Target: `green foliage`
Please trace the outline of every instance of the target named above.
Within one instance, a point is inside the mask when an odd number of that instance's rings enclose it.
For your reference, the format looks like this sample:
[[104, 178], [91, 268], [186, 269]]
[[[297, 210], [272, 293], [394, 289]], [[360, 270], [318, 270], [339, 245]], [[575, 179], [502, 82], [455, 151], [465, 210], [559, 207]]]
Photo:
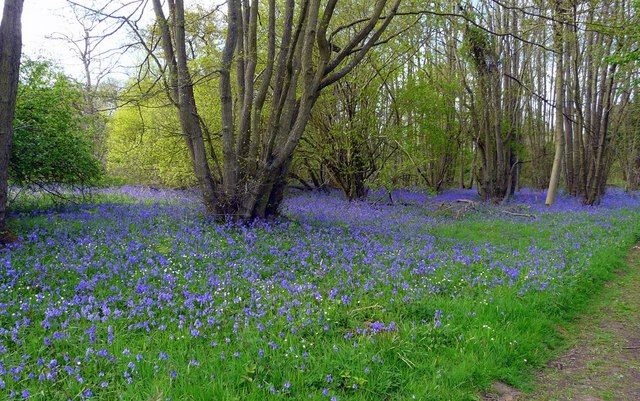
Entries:
[[388, 127], [392, 119], [379, 118], [380, 111], [377, 106], [383, 97], [380, 90], [381, 83], [369, 70], [360, 70], [361, 73], [354, 73], [348, 78], [336, 84], [322, 95], [314, 111], [310, 122], [305, 133], [305, 137], [297, 151], [297, 158], [295, 166], [298, 170], [307, 166], [307, 175], [318, 174], [321, 169], [326, 169], [332, 185], [338, 186], [349, 200], [365, 197], [368, 188], [377, 178], [379, 171], [394, 150], [389, 145]]
[[[391, 182], [391, 186], [426, 185], [430, 190], [438, 191], [446, 186], [453, 179], [456, 163], [456, 158], [461, 157], [471, 159], [467, 149], [461, 146], [464, 137], [455, 107], [461, 88], [455, 76], [447, 76], [447, 65], [439, 65], [438, 77], [418, 72], [397, 94], [398, 111], [412, 122], [397, 128], [392, 134], [393, 140], [399, 149], [400, 158], [386, 168], [384, 174], [386, 180]], [[404, 177], [416, 177], [416, 171], [421, 182], [397, 182]]]
[[108, 125], [107, 146], [109, 150], [107, 156], [107, 170], [109, 175], [126, 182], [150, 185], [164, 185], [174, 187], [186, 186], [196, 183], [192, 172], [187, 148], [179, 129], [179, 125], [175, 111], [168, 107], [155, 107], [151, 104], [147, 104], [148, 107], [128, 106], [122, 107], [117, 110]]
[[82, 90], [66, 76], [56, 70], [49, 62], [26, 60], [22, 65], [14, 125], [15, 130], [10, 165], [10, 178], [13, 183], [21, 186], [30, 185], [48, 186], [46, 185], [83, 186], [95, 183], [103, 174], [99, 161], [93, 156], [90, 130], [84, 128], [91, 126], [89, 120], [81, 115], [79, 107], [82, 101]]
[[[179, 123], [176, 108], [167, 101], [166, 94], [147, 81], [132, 86], [123, 97], [124, 105], [118, 108], [107, 125], [107, 172], [111, 178], [127, 183], [164, 186], [176, 188], [192, 186], [196, 184], [188, 148]], [[210, 132], [218, 132], [219, 102], [215, 85], [206, 80], [198, 80], [194, 88], [196, 100], [205, 130], [205, 143], [217, 153], [221, 152], [218, 138]], [[202, 60], [194, 60], [195, 65]]]
[[[640, 12], [640, 0], [634, 0], [632, 5], [636, 12], [629, 16], [626, 24], [620, 28], [610, 28], [613, 29], [619, 29], [623, 34], [628, 36], [632, 41], [636, 43], [635, 47], [631, 49], [619, 50], [613, 55], [605, 58], [608, 62], [610, 62], [622, 65], [636, 65], [640, 60], [640, 48], [637, 44], [640, 39]], [[640, 80], [636, 78], [634, 82], [636, 85], [640, 84]], [[617, 34], [621, 32], [613, 32]]]
[[[419, 74], [417, 78], [409, 82], [399, 95], [399, 101], [401, 110], [416, 116], [415, 121], [416, 128], [424, 138], [425, 145], [433, 147], [434, 151], [446, 149], [451, 139], [449, 130], [454, 127], [447, 124], [447, 120], [454, 120], [450, 117], [456, 113], [455, 104], [455, 98], [460, 89], [459, 84], [450, 79], [443, 77], [442, 81], [430, 79], [423, 74]], [[407, 146], [413, 146], [410, 142]]]

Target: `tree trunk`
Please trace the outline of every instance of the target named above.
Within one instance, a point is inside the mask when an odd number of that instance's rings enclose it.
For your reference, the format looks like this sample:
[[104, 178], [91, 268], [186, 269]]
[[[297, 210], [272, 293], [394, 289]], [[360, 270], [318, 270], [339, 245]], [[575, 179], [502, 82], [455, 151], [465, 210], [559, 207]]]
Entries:
[[[555, 137], [554, 141], [555, 145], [555, 151], [553, 164], [545, 204], [550, 207], [555, 201], [559, 181], [562, 159], [564, 134], [563, 136], [564, 114], [564, 72], [563, 68], [564, 50], [564, 40], [563, 35], [564, 25], [560, 22], [554, 22], [554, 38], [556, 51], [555, 92]], [[563, 11], [562, 9], [561, 0], [556, 0], [555, 5], [555, 10], [556, 18], [562, 20]]]
[[16, 238], [7, 232], [7, 227], [8, 171], [13, 133], [13, 122], [15, 110], [19, 75], [22, 41], [21, 17], [23, 6], [23, 0], [5, 0], [2, 21], [0, 25], [0, 243], [10, 242]]
[[[257, 32], [260, 21], [259, 7], [265, 7], [257, 0], [230, 0], [227, 4], [227, 32], [220, 72], [220, 93], [222, 113], [222, 142], [224, 165], [219, 202], [224, 202], [223, 213], [234, 220], [247, 220], [270, 217], [277, 213], [284, 194], [287, 174], [292, 161], [293, 153], [301, 139], [321, 90], [345, 77], [364, 57], [369, 50], [376, 44], [398, 10], [400, 0], [376, 0], [370, 16], [359, 27], [342, 48], [336, 50], [328, 41], [327, 34], [338, 0], [305, 0], [301, 1], [287, 0], [283, 2], [282, 19], [277, 19], [276, 0], [266, 2], [268, 22], [267, 44], [268, 58], [262, 71], [257, 71]], [[276, 47], [276, 23], [282, 23], [280, 45]], [[234, 88], [231, 84], [232, 70], [234, 66], [238, 85]], [[265, 109], [268, 95], [271, 99], [270, 106]]]
[[184, 4], [182, 0], [177, 0], [170, 4], [170, 10], [171, 24], [165, 17], [160, 0], [153, 0], [154, 10], [161, 34], [161, 44], [169, 72], [170, 94], [171, 100], [177, 109], [182, 131], [189, 149], [195, 174], [203, 195], [203, 203], [208, 213], [213, 214], [220, 214], [220, 206], [216, 192], [214, 179], [209, 166], [200, 118], [196, 106], [192, 80], [187, 64], [185, 33]]

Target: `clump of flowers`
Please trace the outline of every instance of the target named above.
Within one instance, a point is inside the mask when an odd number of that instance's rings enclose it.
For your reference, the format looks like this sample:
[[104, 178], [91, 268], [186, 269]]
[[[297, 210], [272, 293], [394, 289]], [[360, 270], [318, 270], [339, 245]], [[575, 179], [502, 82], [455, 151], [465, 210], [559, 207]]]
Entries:
[[396, 323], [392, 321], [386, 324], [384, 322], [377, 321], [373, 322], [367, 322], [364, 328], [356, 328], [355, 331], [358, 335], [374, 335], [382, 333], [387, 333], [396, 331], [397, 329]]

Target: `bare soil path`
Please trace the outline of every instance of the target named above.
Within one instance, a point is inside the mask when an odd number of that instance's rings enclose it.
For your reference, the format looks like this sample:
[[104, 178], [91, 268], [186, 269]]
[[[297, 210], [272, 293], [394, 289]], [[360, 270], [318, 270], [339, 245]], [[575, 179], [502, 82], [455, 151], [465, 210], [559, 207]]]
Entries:
[[628, 261], [630, 268], [607, 285], [598, 298], [570, 328], [565, 334], [570, 344], [568, 350], [548, 364], [547, 368], [540, 372], [533, 386], [534, 392], [524, 393], [498, 382], [494, 387], [494, 393], [486, 396], [486, 400], [509, 401], [599, 401], [618, 400], [640, 401], [640, 244], [630, 252]]

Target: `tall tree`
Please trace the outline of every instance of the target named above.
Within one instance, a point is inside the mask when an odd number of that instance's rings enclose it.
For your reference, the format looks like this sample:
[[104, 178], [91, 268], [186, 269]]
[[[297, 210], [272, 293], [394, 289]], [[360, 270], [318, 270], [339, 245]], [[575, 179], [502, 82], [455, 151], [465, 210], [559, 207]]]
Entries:
[[555, 111], [554, 142], [555, 148], [554, 159], [545, 203], [548, 207], [554, 203], [559, 182], [561, 165], [563, 156], [564, 122], [564, 95], [565, 91], [564, 82], [564, 51], [565, 47], [564, 30], [564, 24], [563, 19], [565, 14], [563, 7], [562, 0], [556, 0], [554, 3], [554, 12], [556, 20], [554, 23], [554, 41], [556, 53], [555, 88]]
[[0, 24], [0, 242], [6, 243], [14, 237], [8, 233], [6, 228], [8, 187], [8, 170], [13, 134], [13, 125], [19, 76], [19, 72], [22, 42], [21, 18], [23, 7], [23, 0], [5, 0], [2, 20]]
[[291, 174], [307, 187], [314, 187], [316, 182], [321, 183], [317, 178], [325, 172], [330, 184], [339, 187], [349, 200], [364, 198], [368, 193], [370, 183], [376, 179], [385, 163], [394, 152], [390, 133], [399, 120], [390, 114], [389, 106], [397, 107], [386, 102], [389, 93], [385, 85], [395, 68], [388, 68], [372, 53], [362, 65], [348, 77], [336, 83], [333, 87], [322, 94], [314, 111], [296, 154], [293, 168], [307, 167], [307, 171], [302, 174], [310, 177], [313, 185], [309, 185], [299, 175]]
[[[167, 67], [171, 90], [169, 94], [177, 108], [191, 154], [195, 174], [202, 190], [204, 203], [209, 213], [235, 219], [245, 220], [276, 215], [283, 196], [285, 181], [292, 157], [310, 118], [312, 110], [322, 90], [343, 78], [360, 63], [371, 48], [385, 41], [382, 36], [398, 11], [400, 0], [381, 0], [362, 6], [362, 17], [338, 22], [336, 16], [344, 17], [344, 13], [336, 12], [339, 0], [329, 0], [325, 3], [319, 0], [285, 1], [279, 14], [277, 0], [269, 0], [266, 6], [257, 0], [228, 0], [227, 5], [227, 31], [219, 72], [222, 131], [222, 169], [212, 169], [204, 144], [203, 131], [194, 98], [192, 78], [188, 66], [185, 38], [185, 10], [183, 0], [168, 1], [169, 15], [165, 14], [160, 0], [153, 0], [157, 25], [160, 31], [163, 54]], [[265, 60], [259, 60], [258, 37], [266, 41], [267, 54]], [[267, 30], [262, 32], [259, 14], [261, 8], [266, 8]]]
[[115, 49], [106, 49], [105, 43], [123, 24], [121, 20], [112, 21], [95, 14], [71, 1], [69, 3], [71, 14], [69, 21], [74, 33], [55, 32], [49, 37], [60, 41], [67, 45], [82, 68], [83, 92], [82, 112], [86, 116], [84, 124], [86, 131], [91, 132], [94, 153], [104, 165], [106, 161], [106, 120], [100, 111], [106, 93], [102, 87], [107, 86], [104, 82], [120, 63], [120, 55], [127, 50], [127, 46]]

